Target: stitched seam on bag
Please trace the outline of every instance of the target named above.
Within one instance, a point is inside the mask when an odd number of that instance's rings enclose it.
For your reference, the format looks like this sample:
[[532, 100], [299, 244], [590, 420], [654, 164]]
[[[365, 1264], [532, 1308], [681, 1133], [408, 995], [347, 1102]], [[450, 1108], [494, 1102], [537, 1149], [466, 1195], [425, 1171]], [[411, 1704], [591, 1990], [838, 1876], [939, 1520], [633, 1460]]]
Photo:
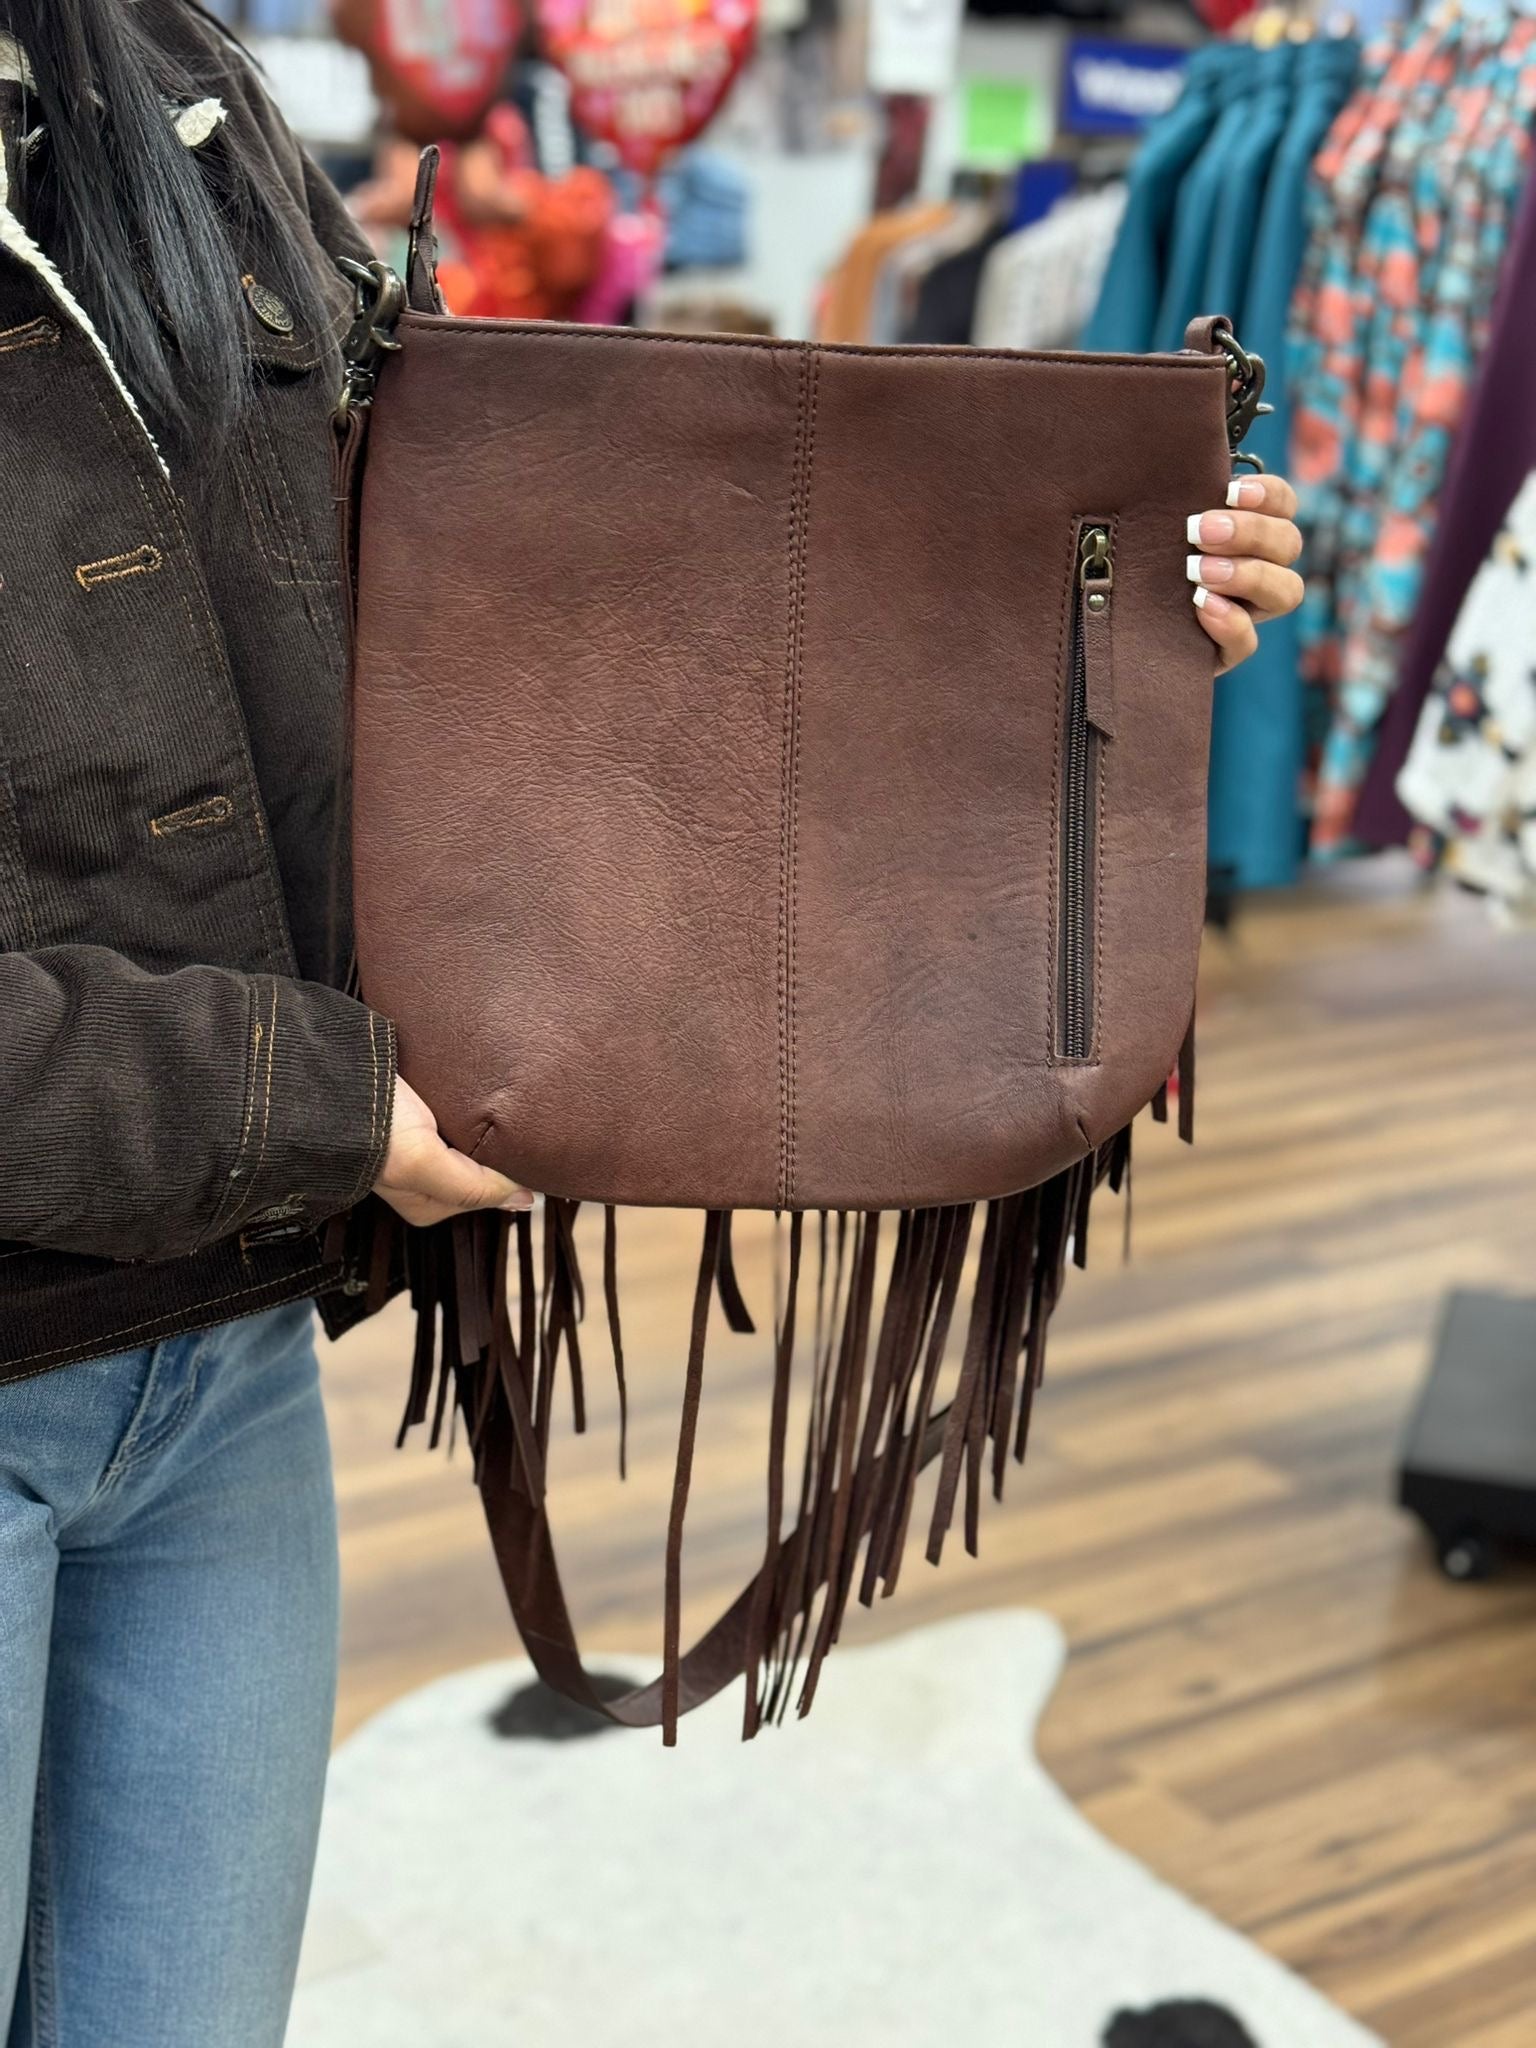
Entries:
[[[232, 1290], [220, 1295], [186, 1305], [145, 1322], [109, 1332], [91, 1340], [94, 1345], [111, 1345], [122, 1339], [154, 1337], [168, 1327], [173, 1335], [182, 1317], [277, 1287], [288, 1286], [336, 1268], [336, 1261], [328, 1263], [323, 1260], [292, 1273]], [[66, 1345], [10, 1360], [0, 1360], [0, 1387], [36, 1376], [77, 1355], [76, 1346]], [[26, 1373], [12, 1373], [10, 1367], [14, 1365], [33, 1366], [36, 1370]], [[94, 1355], [107, 1356], [109, 1352], [99, 1351]]]
[[958, 363], [976, 361], [1033, 362], [1069, 368], [1087, 368], [1102, 371], [1137, 370], [1227, 372], [1226, 357], [1168, 352], [1136, 357], [1124, 357], [1044, 351], [983, 350], [968, 346], [911, 344], [876, 346], [830, 343], [819, 344], [745, 336], [660, 334], [639, 330], [618, 330], [483, 319], [461, 325], [450, 316], [415, 314], [401, 324], [429, 321], [436, 339], [476, 339], [515, 334], [521, 339], [578, 340], [589, 342], [640, 342], [664, 346], [694, 346], [757, 350], [765, 354], [829, 354], [838, 358], [878, 358], [927, 359]]
[[1060, 1003], [1058, 950], [1063, 878], [1060, 810], [1061, 774], [1071, 681], [1068, 671], [1068, 642], [1069, 624], [1076, 593], [1075, 578], [1079, 529], [1082, 523], [1080, 515], [1073, 514], [1068, 527], [1068, 575], [1063, 580], [1055, 664], [1057, 701], [1052, 752], [1051, 816], [1051, 888], [1047, 924], [1048, 944], [1046, 1062], [1049, 1067], [1057, 1063], [1058, 1025]]
[[798, 707], [804, 619], [805, 543], [804, 501], [809, 452], [814, 353], [801, 356], [786, 550], [787, 572], [787, 625], [781, 749], [780, 857], [778, 938], [779, 996], [779, 1164], [776, 1207], [782, 1211], [789, 1204], [793, 1170], [793, 984], [795, 819]]

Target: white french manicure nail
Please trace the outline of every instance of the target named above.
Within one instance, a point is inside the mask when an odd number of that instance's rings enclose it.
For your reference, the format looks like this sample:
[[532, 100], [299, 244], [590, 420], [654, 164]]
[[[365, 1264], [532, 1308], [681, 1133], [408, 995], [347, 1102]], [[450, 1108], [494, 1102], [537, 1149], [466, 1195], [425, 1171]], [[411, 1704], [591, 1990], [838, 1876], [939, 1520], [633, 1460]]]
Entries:
[[1209, 601], [1210, 593], [1203, 585], [1195, 589], [1193, 593], [1193, 601], [1196, 607], [1204, 609]]
[[1186, 559], [1186, 575], [1189, 581], [1198, 585], [1202, 583], [1201, 565], [1203, 558], [1200, 554], [1191, 554]]
[[1204, 514], [1189, 515], [1187, 526], [1187, 539], [1192, 546], [1199, 546], [1202, 541], [1201, 527]]
[[1239, 508], [1242, 504], [1242, 496], [1243, 480], [1235, 479], [1229, 484], [1226, 497], [1226, 503], [1231, 508]]

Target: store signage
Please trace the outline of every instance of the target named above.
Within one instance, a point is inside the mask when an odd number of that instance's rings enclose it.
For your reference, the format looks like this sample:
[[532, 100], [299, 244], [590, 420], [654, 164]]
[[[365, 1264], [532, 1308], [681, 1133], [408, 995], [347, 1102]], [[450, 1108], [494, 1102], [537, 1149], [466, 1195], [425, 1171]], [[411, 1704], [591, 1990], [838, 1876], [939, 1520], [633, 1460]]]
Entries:
[[679, 148], [699, 134], [717, 112], [752, 50], [758, 21], [758, 0], [535, 0], [544, 54], [564, 71], [571, 85], [573, 119], [589, 136], [612, 143], [626, 167], [643, 177], [651, 177]]
[[1060, 126], [1064, 132], [1081, 135], [1135, 135], [1168, 110], [1178, 97], [1189, 52], [1182, 48], [1115, 41], [1105, 38], [1077, 37], [1068, 42], [1063, 70]]
[[466, 139], [476, 134], [503, 89], [521, 34], [522, 14], [515, 0], [336, 0], [335, 23], [338, 36], [368, 56], [375, 91], [401, 133], [418, 142]]
[[872, 91], [882, 94], [908, 93], [935, 97], [949, 90], [955, 80], [963, 0], [871, 0], [868, 33], [868, 82]]
[[960, 86], [958, 160], [965, 169], [988, 172], [1009, 172], [1045, 152], [1051, 137], [1049, 94], [1034, 80], [992, 76], [963, 79]]

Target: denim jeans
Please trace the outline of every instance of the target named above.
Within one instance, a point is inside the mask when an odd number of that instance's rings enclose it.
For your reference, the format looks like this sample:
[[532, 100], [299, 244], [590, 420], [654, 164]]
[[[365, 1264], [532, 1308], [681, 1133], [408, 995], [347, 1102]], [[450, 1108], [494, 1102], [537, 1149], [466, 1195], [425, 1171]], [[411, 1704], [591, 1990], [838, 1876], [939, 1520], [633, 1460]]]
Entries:
[[61, 1368], [0, 1389], [0, 2023], [10, 2014], [9, 2048], [276, 2048], [285, 2032], [313, 1861], [332, 1723], [337, 1649], [337, 1553], [330, 1461], [308, 1302], [143, 1349]]

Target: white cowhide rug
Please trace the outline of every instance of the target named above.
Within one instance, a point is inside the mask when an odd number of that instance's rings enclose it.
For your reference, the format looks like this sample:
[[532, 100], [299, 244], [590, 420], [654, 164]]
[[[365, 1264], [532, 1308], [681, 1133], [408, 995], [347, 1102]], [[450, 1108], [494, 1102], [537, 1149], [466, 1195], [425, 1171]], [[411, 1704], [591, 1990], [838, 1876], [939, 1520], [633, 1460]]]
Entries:
[[[512, 1661], [468, 1670], [401, 1699], [354, 1735], [334, 1758], [305, 1961], [287, 2048], [1099, 2048], [1112, 2016], [1182, 1999], [1226, 2009], [1197, 2041], [1271, 2048], [1369, 2048], [1374, 2039], [1313, 1990], [1097, 1835], [1033, 1759], [1030, 1737], [1062, 1667], [1060, 1630], [1044, 1615], [1017, 1610], [961, 1619], [831, 1659], [811, 1718], [741, 1746], [738, 1691], [684, 1722], [680, 1749], [665, 1753], [657, 1737], [616, 1732], [563, 1741], [496, 1735], [490, 1719], [532, 1674]], [[1113, 2036], [1117, 2044], [1193, 2042], [1150, 2023]], [[641, 1672], [634, 1659], [603, 1658], [604, 1670]]]

